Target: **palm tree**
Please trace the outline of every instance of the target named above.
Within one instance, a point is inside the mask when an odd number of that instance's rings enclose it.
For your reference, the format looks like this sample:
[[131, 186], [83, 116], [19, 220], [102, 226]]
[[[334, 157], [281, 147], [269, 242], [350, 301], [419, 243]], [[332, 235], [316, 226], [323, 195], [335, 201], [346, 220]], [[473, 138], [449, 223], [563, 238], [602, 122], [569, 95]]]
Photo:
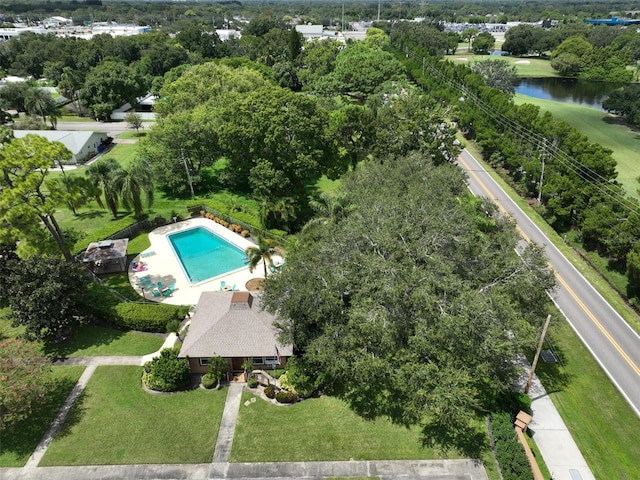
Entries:
[[310, 200], [309, 205], [315, 214], [314, 218], [308, 221], [303, 228], [304, 232], [318, 225], [324, 226], [328, 223], [337, 221], [342, 215], [346, 206], [346, 201], [344, 195], [329, 195], [325, 193], [322, 193], [317, 200]]
[[[30, 114], [41, 116], [43, 122], [46, 122], [47, 116], [51, 117], [53, 111], [57, 111], [57, 107], [50, 94], [40, 88], [34, 87], [29, 90], [25, 96], [25, 106]], [[52, 124], [53, 126], [53, 119]]]
[[274, 252], [275, 243], [273, 240], [262, 238], [264, 237], [258, 236], [258, 246], [254, 247], [248, 247], [245, 252], [249, 261], [249, 271], [252, 273], [259, 263], [263, 261], [265, 280], [267, 276], [267, 264], [273, 267], [272, 255]]
[[121, 187], [119, 180], [122, 176], [122, 169], [116, 160], [112, 158], [105, 158], [99, 160], [93, 164], [86, 170], [86, 174], [95, 186], [102, 188], [105, 198], [105, 203], [115, 219], [117, 219]]
[[128, 209], [132, 206], [134, 210], [134, 214], [136, 218], [142, 217], [142, 210], [143, 210], [141, 197], [143, 193], [147, 202], [147, 206], [151, 207], [154, 199], [153, 184], [153, 180], [150, 166], [144, 159], [136, 159], [131, 165], [128, 170], [121, 170], [117, 182], [121, 189], [121, 198], [124, 206]]

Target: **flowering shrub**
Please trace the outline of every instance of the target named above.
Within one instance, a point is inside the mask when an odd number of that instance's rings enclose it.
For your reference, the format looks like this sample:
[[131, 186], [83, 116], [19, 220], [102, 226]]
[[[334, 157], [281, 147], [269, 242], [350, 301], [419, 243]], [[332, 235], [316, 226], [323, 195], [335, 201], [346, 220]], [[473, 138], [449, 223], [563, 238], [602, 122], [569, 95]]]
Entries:
[[251, 233], [247, 230], [243, 230], [239, 233], [244, 237], [248, 237], [250, 234]]

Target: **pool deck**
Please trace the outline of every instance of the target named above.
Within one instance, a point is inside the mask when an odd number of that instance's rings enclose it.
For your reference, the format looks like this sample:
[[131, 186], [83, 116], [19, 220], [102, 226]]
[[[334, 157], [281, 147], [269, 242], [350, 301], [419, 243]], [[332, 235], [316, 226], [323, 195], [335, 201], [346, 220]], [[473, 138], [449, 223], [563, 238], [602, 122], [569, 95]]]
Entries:
[[221, 287], [221, 282], [224, 281], [228, 289], [235, 284], [236, 290], [246, 291], [245, 285], [251, 278], [264, 278], [264, 268], [262, 262], [254, 269], [253, 273], [246, 267], [224, 274], [196, 284], [191, 284], [184, 272], [180, 263], [173, 250], [167, 235], [195, 227], [205, 227], [212, 231], [226, 240], [244, 250], [249, 246], [256, 246], [251, 241], [206, 218], [193, 218], [160, 227], [149, 233], [150, 247], [133, 260], [145, 263], [146, 270], [137, 272], [129, 268], [129, 278], [133, 287], [142, 296], [142, 288], [135, 286], [139, 278], [149, 275], [153, 284], [162, 283], [163, 289], [175, 282], [175, 288], [171, 296], [166, 297], [162, 296], [157, 297], [153, 295], [150, 287], [145, 288], [144, 297], [151, 301], [177, 305], [196, 305], [203, 291], [219, 291]]

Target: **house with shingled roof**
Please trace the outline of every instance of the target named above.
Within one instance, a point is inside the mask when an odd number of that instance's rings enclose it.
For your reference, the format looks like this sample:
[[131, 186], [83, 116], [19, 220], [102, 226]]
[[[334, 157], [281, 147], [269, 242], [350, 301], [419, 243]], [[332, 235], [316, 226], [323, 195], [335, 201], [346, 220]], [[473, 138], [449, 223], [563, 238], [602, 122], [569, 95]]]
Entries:
[[227, 360], [229, 374], [241, 373], [243, 363], [247, 360], [252, 361], [254, 368], [268, 369], [285, 367], [287, 358], [293, 354], [293, 345], [283, 345], [277, 341], [277, 333], [274, 323], [275, 317], [261, 308], [260, 297], [252, 292], [209, 291], [202, 292], [180, 351], [179, 356], [188, 358], [192, 373], [207, 373], [209, 358], [218, 356]]

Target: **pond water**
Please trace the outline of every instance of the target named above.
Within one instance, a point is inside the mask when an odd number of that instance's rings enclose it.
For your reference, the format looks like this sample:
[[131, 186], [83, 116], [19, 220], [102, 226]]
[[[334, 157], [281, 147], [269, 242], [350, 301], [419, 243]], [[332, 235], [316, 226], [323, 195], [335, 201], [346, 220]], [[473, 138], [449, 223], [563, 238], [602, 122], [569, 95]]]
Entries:
[[515, 88], [516, 93], [547, 100], [579, 104], [593, 108], [602, 109], [602, 103], [607, 96], [614, 90], [623, 86], [617, 83], [597, 82], [566, 78], [548, 77], [546, 78], [524, 78], [520, 79], [519, 83]]

